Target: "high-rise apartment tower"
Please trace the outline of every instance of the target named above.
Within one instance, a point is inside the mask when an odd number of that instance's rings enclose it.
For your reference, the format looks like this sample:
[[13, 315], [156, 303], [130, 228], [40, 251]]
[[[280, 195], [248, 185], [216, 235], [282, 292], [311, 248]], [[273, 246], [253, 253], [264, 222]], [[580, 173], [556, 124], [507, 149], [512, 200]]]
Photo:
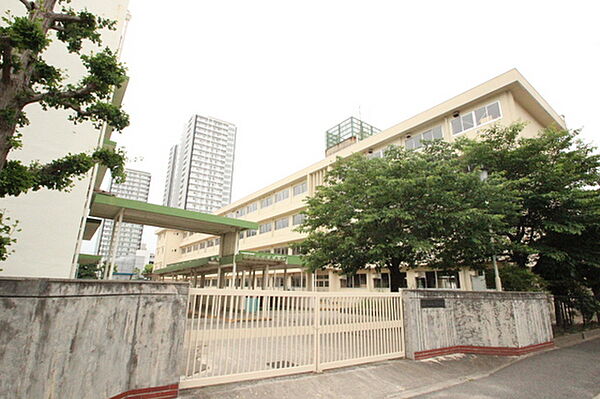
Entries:
[[236, 136], [236, 128], [234, 124], [217, 119], [198, 115], [194, 115], [189, 120], [181, 137], [180, 145], [171, 147], [169, 159], [163, 204], [188, 210], [210, 213], [228, 204], [231, 200], [232, 179]]
[[[148, 198], [151, 179], [151, 174], [147, 172], [129, 169], [126, 169], [126, 182], [118, 184], [113, 180], [111, 181], [110, 192], [118, 197], [123, 198], [147, 202]], [[140, 249], [143, 231], [143, 225], [128, 223], [121, 223], [116, 256], [120, 257], [129, 255], [133, 255]], [[101, 235], [98, 241], [97, 250], [97, 254], [108, 258], [110, 255], [110, 246], [113, 227], [113, 221], [108, 219], [103, 221]]]

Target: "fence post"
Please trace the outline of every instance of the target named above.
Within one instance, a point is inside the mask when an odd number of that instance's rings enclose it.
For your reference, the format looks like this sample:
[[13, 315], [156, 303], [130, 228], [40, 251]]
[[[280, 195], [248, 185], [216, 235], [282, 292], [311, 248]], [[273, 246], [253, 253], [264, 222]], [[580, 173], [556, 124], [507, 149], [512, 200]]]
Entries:
[[314, 371], [318, 373], [322, 372], [320, 362], [320, 299], [317, 295], [313, 295], [314, 303], [314, 355], [315, 369]]

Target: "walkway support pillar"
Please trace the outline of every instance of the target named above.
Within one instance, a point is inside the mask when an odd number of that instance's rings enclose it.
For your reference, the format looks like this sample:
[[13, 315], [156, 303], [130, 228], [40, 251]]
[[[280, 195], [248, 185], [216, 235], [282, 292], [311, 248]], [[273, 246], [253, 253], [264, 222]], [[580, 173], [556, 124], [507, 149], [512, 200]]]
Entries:
[[121, 224], [123, 219], [124, 209], [122, 208], [117, 215], [113, 221], [113, 225], [111, 237], [110, 254], [110, 260], [108, 265], [105, 271], [104, 279], [111, 279], [115, 264], [116, 257], [118, 245], [119, 245]]

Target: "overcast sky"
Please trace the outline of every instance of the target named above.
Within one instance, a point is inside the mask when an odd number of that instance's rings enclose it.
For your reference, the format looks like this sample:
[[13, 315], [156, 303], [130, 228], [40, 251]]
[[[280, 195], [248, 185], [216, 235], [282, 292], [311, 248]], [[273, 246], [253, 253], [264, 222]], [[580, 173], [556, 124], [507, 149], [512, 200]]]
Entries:
[[[122, 58], [128, 67], [130, 80], [123, 106], [131, 117], [131, 125], [120, 135], [112, 136], [131, 158], [129, 167], [153, 173], [149, 202], [161, 203], [169, 148], [178, 141], [186, 121], [195, 113], [227, 120], [238, 126], [233, 184], [234, 201], [323, 158], [325, 130], [353, 115], [383, 130], [510, 69], [517, 68], [560, 115], [564, 115], [570, 128], [583, 128], [583, 137], [598, 144], [600, 136], [600, 34], [598, 1], [363, 1], [285, 1], [254, 1], [130, 0], [130, 18]], [[154, 250], [154, 229], [145, 228], [144, 241]]]

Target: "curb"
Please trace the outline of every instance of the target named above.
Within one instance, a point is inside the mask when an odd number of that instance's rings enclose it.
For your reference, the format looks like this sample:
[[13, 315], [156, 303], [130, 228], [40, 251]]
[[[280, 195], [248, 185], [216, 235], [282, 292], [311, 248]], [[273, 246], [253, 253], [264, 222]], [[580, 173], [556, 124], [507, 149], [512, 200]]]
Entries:
[[[514, 364], [530, 357], [547, 352], [569, 347], [595, 339], [600, 338], [600, 328], [582, 332], [574, 333], [560, 337], [554, 340], [555, 345], [553, 347], [516, 357], [512, 360], [503, 365], [483, 373], [478, 373], [438, 383], [425, 387], [412, 389], [386, 396], [386, 399], [407, 399], [426, 394], [435, 392], [471, 381], [475, 381], [492, 375]], [[593, 399], [600, 399], [600, 394], [599, 396]]]

